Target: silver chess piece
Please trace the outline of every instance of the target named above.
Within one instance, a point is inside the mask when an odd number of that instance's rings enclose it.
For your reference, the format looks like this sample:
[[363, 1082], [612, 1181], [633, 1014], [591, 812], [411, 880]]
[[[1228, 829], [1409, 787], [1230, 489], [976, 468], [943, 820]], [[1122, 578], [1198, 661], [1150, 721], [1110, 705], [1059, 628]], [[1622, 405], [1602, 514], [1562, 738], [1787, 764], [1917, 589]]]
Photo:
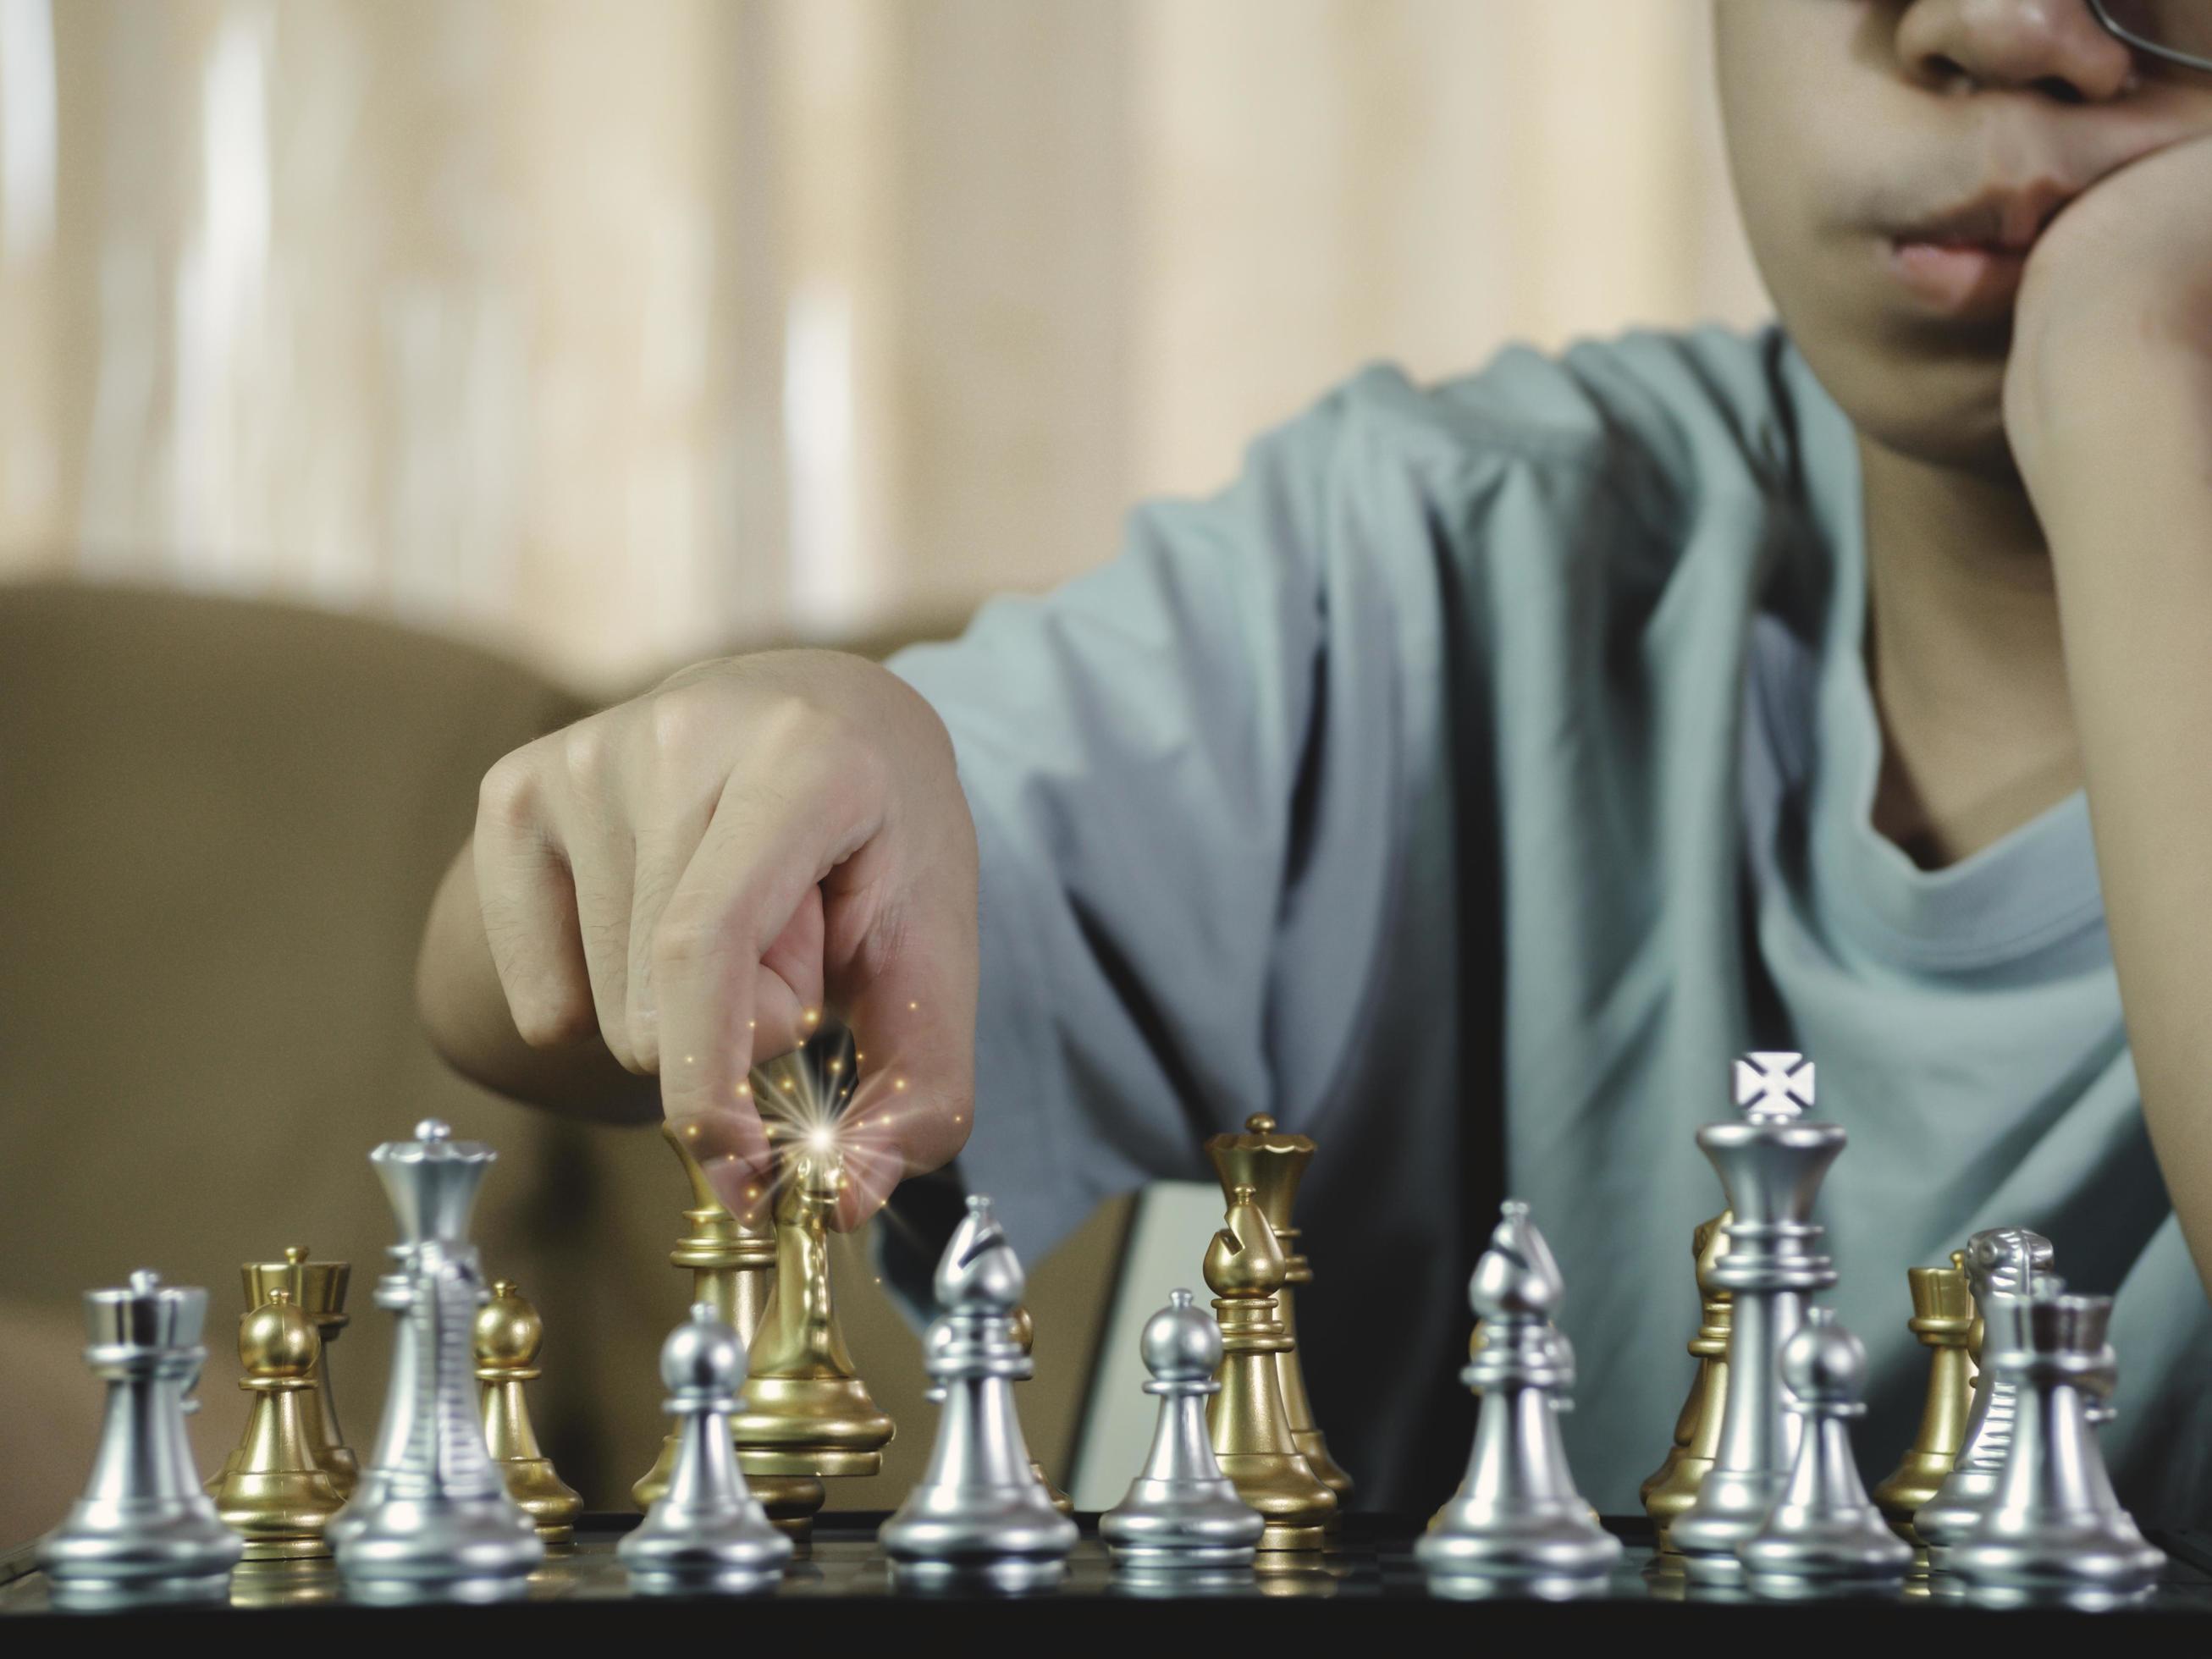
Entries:
[[375, 1300], [400, 1320], [384, 1419], [374, 1455], [351, 1501], [325, 1529], [349, 1592], [367, 1599], [404, 1600], [428, 1595], [482, 1601], [518, 1592], [523, 1577], [544, 1561], [544, 1547], [527, 1515], [513, 1500], [489, 1452], [478, 1411], [473, 1341], [474, 1316], [488, 1294], [466, 1225], [478, 1188], [495, 1153], [479, 1143], [454, 1141], [444, 1122], [426, 1119], [410, 1140], [380, 1144], [370, 1157], [401, 1225], [394, 1271], [379, 1280]]
[[[1947, 1570], [1948, 1548], [1971, 1533], [1995, 1500], [2014, 1431], [2019, 1384], [1989, 1364], [1985, 1353], [1980, 1362], [1960, 1451], [1950, 1474], [1913, 1517], [1914, 1528], [1927, 1547], [1930, 1571]], [[2008, 1323], [2012, 1302], [2032, 1296], [2039, 1286], [2057, 1287], [2051, 1274], [2055, 1255], [2050, 1240], [2025, 1228], [2008, 1227], [1981, 1231], [1970, 1237], [1964, 1255], [1984, 1345]]]
[[1832, 1261], [1815, 1249], [1823, 1231], [1809, 1220], [1820, 1182], [1845, 1144], [1841, 1126], [1805, 1119], [1814, 1101], [1814, 1062], [1794, 1052], [1753, 1052], [1735, 1062], [1735, 1093], [1742, 1119], [1705, 1125], [1696, 1139], [1723, 1182], [1732, 1214], [1725, 1250], [1712, 1266], [1711, 1282], [1731, 1293], [1732, 1329], [1721, 1437], [1714, 1462], [1691, 1507], [1674, 1521], [1668, 1535], [1692, 1578], [1731, 1581], [1741, 1577], [1737, 1547], [1758, 1531], [1788, 1483], [1797, 1450], [1798, 1419], [1785, 1406], [1778, 1371], [1779, 1353], [1801, 1325], [1808, 1297], [1837, 1282]]
[[920, 1589], [975, 1587], [1018, 1593], [1060, 1583], [1079, 1534], [1074, 1522], [1057, 1510], [1035, 1472], [1021, 1431], [1010, 1385], [1033, 1374], [1033, 1364], [1017, 1338], [1015, 1317], [1026, 1286], [1023, 1271], [985, 1196], [973, 1195], [939, 1263], [933, 1290], [941, 1311], [925, 1342], [925, 1368], [942, 1398], [937, 1437], [927, 1471], [878, 1534], [896, 1583]]
[[1601, 1528], [1571, 1479], [1558, 1419], [1573, 1379], [1571, 1348], [1549, 1322], [1565, 1291], [1562, 1276], [1525, 1203], [1510, 1200], [1471, 1279], [1469, 1297], [1484, 1336], [1461, 1376], [1480, 1400], [1466, 1480], [1415, 1546], [1416, 1558], [1437, 1594], [1475, 1593], [1502, 1580], [1541, 1593], [1565, 1592], [1607, 1576], [1623, 1555], [1621, 1541]]
[[2151, 1589], [2166, 1562], [2163, 1553], [2146, 1541], [2113, 1492], [2097, 1438], [2117, 1382], [2117, 1361], [2107, 1336], [2112, 1299], [2107, 1296], [2062, 1295], [2046, 1285], [2026, 1297], [2006, 1297], [1985, 1331], [1984, 1364], [2013, 1386], [2015, 1413], [1996, 1497], [1969, 1533], [1948, 1549], [1948, 1569], [1966, 1583], [1971, 1599], [2001, 1603], [2045, 1599], [2097, 1605], [2130, 1599]]
[[1867, 1494], [1853, 1455], [1849, 1423], [1864, 1413], [1865, 1349], [1856, 1338], [1835, 1321], [1832, 1310], [1816, 1307], [1805, 1311], [1805, 1322], [1782, 1347], [1780, 1378], [1801, 1420], [1796, 1462], [1783, 1492], [1760, 1528], [1737, 1548], [1752, 1588], [1762, 1594], [1778, 1595], [1832, 1595], [1844, 1588], [1897, 1589], [1913, 1564], [1915, 1551], [1891, 1529]]
[[730, 1422], [746, 1371], [746, 1352], [735, 1328], [704, 1302], [693, 1305], [689, 1320], [670, 1334], [661, 1351], [660, 1370], [670, 1396], [665, 1407], [675, 1419], [676, 1450], [668, 1489], [650, 1508], [640, 1525], [620, 1540], [617, 1553], [635, 1585], [642, 1591], [749, 1593], [777, 1584], [794, 1551], [793, 1540], [776, 1528], [746, 1486], [732, 1443]]
[[1261, 1514], [1245, 1502], [1220, 1468], [1211, 1443], [1203, 1402], [1222, 1386], [1215, 1378], [1224, 1352], [1219, 1326], [1186, 1289], [1171, 1291], [1170, 1304], [1149, 1319], [1141, 1334], [1141, 1356], [1152, 1378], [1143, 1388], [1161, 1399], [1155, 1433], [1146, 1464], [1121, 1503], [1101, 1516], [1098, 1531], [1116, 1565], [1139, 1571], [1232, 1571], [1251, 1567], [1265, 1523]]
[[204, 1288], [164, 1286], [155, 1272], [132, 1273], [126, 1288], [92, 1291], [84, 1296], [88, 1366], [107, 1386], [99, 1445], [86, 1491], [58, 1527], [40, 1541], [37, 1557], [63, 1607], [111, 1607], [224, 1598], [230, 1571], [242, 1559], [244, 1540], [225, 1526], [204, 1491], [191, 1452], [185, 1416], [198, 1407], [189, 1399], [206, 1356], [201, 1342], [207, 1298]]

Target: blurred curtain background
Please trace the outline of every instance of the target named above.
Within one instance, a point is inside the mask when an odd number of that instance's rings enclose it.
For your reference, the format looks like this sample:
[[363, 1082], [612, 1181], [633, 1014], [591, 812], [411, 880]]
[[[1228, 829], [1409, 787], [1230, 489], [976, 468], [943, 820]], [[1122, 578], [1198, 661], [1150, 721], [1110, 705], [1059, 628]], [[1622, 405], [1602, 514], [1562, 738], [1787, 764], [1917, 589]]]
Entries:
[[287, 598], [447, 629], [500, 647], [586, 690], [617, 689], [716, 648], [942, 624], [992, 589], [1042, 587], [1109, 556], [1133, 499], [1215, 488], [1249, 437], [1376, 356], [1432, 378], [1477, 366], [1503, 343], [1764, 317], [1717, 144], [1705, 0], [0, 0], [0, 575], [68, 574]]

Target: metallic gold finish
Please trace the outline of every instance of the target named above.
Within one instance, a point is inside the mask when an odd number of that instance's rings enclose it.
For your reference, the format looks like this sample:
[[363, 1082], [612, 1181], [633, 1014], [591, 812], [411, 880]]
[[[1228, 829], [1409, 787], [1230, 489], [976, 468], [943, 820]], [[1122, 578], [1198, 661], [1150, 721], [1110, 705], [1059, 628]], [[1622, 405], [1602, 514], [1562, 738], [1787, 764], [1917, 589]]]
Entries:
[[1954, 1252], [1949, 1267], [1910, 1268], [1907, 1274], [1914, 1313], [1907, 1326], [1932, 1352], [1927, 1394], [1917, 1434], [1896, 1468], [1875, 1488], [1872, 1497], [1893, 1531], [1917, 1547], [1926, 1547], [1912, 1525], [1912, 1515], [1932, 1498], [1954, 1467], [1963, 1443], [1982, 1331], [1961, 1252]]
[[[671, 1265], [692, 1273], [691, 1305], [708, 1303], [734, 1328], [748, 1347], [757, 1333], [774, 1283], [777, 1251], [773, 1227], [748, 1227], [724, 1206], [675, 1126], [664, 1122], [661, 1133], [678, 1158], [693, 1194], [694, 1205], [683, 1212], [688, 1228], [669, 1255]], [[810, 1476], [749, 1476], [748, 1486], [781, 1528], [803, 1537], [826, 1497], [821, 1480]], [[678, 1442], [673, 1431], [665, 1437], [654, 1466], [632, 1486], [632, 1498], [641, 1510], [647, 1510], [667, 1492]]]
[[[1055, 1486], [1040, 1461], [1032, 1458], [1030, 1466], [1039, 1482], [1044, 1488], [1054, 1509], [1064, 1515], [1073, 1516], [1074, 1507], [1072, 1498]], [[1024, 1355], [1032, 1354], [1034, 1340], [1034, 1322], [1026, 1307], [1017, 1308], [1013, 1316], [1013, 1337]]]
[[312, 1438], [310, 1408], [317, 1404], [314, 1370], [320, 1346], [313, 1321], [294, 1304], [288, 1286], [270, 1286], [268, 1302], [249, 1310], [240, 1322], [239, 1352], [246, 1373], [240, 1386], [256, 1397], [237, 1456], [213, 1495], [222, 1521], [246, 1539], [245, 1559], [257, 1560], [329, 1554], [324, 1528], [344, 1504], [325, 1468], [325, 1449]]
[[[311, 1428], [316, 1443], [325, 1449], [325, 1468], [342, 1497], [350, 1497], [360, 1475], [356, 1455], [344, 1443], [331, 1382], [329, 1348], [351, 1320], [343, 1310], [351, 1273], [349, 1263], [312, 1261], [306, 1246], [287, 1246], [283, 1262], [241, 1263], [240, 1276], [246, 1307], [250, 1310], [266, 1304], [272, 1289], [281, 1285], [290, 1291], [292, 1302], [314, 1322], [321, 1346], [315, 1370], [319, 1399], [301, 1409], [313, 1419]], [[228, 1461], [216, 1481], [228, 1475], [231, 1466]]]
[[1258, 1548], [1261, 1553], [1320, 1550], [1339, 1506], [1335, 1493], [1320, 1481], [1297, 1445], [1281, 1392], [1278, 1357], [1290, 1347], [1290, 1338], [1278, 1316], [1278, 1298], [1287, 1277], [1287, 1261], [1273, 1225], [1258, 1206], [1254, 1187], [1241, 1182], [1232, 1188], [1224, 1226], [1216, 1233], [1205, 1258], [1204, 1273], [1223, 1337], [1222, 1389], [1209, 1401], [1208, 1426], [1221, 1471], [1267, 1522]]
[[551, 1547], [573, 1544], [574, 1521], [582, 1510], [581, 1496], [561, 1480], [538, 1443], [524, 1394], [524, 1385], [543, 1375], [538, 1361], [544, 1338], [543, 1319], [511, 1280], [494, 1283], [491, 1297], [478, 1310], [473, 1324], [474, 1355], [488, 1450], [511, 1496], [530, 1518], [540, 1538]]
[[775, 1220], [775, 1280], [751, 1344], [744, 1408], [732, 1417], [732, 1437], [749, 1482], [765, 1477], [823, 1477], [877, 1474], [896, 1426], [875, 1403], [855, 1370], [835, 1315], [827, 1227], [845, 1180], [842, 1152], [823, 1135], [791, 1134], [783, 1136]]
[[1662, 1463], [1643, 1482], [1638, 1493], [1655, 1528], [1660, 1553], [1672, 1553], [1668, 1534], [1672, 1520], [1693, 1504], [1699, 1485], [1713, 1463], [1719, 1444], [1727, 1388], [1727, 1361], [1731, 1313], [1731, 1292], [1711, 1283], [1711, 1266], [1726, 1249], [1726, 1227], [1731, 1213], [1726, 1211], [1693, 1229], [1692, 1250], [1701, 1305], [1701, 1323], [1686, 1348], [1698, 1364], [1675, 1426], [1673, 1443]]
[[1310, 1260], [1297, 1249], [1298, 1230], [1291, 1224], [1297, 1189], [1316, 1148], [1310, 1137], [1279, 1133], [1275, 1120], [1264, 1113], [1248, 1117], [1243, 1135], [1217, 1135], [1204, 1144], [1228, 1200], [1238, 1185], [1250, 1186], [1283, 1250], [1286, 1263], [1285, 1286], [1277, 1297], [1286, 1343], [1277, 1361], [1280, 1389], [1294, 1442], [1317, 1478], [1337, 1496], [1339, 1513], [1353, 1485], [1351, 1477], [1330, 1457], [1323, 1434], [1316, 1424], [1298, 1356], [1293, 1289], [1313, 1281]]

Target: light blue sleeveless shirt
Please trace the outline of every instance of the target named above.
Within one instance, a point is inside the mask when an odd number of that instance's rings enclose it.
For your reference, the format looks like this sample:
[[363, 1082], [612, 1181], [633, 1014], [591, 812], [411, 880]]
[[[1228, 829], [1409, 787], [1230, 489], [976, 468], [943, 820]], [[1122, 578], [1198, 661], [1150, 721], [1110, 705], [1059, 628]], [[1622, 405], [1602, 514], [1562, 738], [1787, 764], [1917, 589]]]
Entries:
[[[1586, 1494], [1619, 1513], [1664, 1452], [1692, 1371], [1691, 1229], [1723, 1201], [1693, 1133], [1731, 1111], [1729, 1060], [1748, 1046], [1801, 1048], [1819, 1066], [1820, 1110], [1850, 1133], [1818, 1209], [1842, 1279], [1830, 1299], [1872, 1361], [1859, 1455], [1871, 1480], [1896, 1462], [1917, 1422], [1927, 1355], [1907, 1331], [1906, 1267], [1942, 1262], [1977, 1228], [2020, 1223], [2050, 1235], [2072, 1289], [2117, 1291], [2121, 1413], [2105, 1436], [2122, 1492], [2149, 1519], [2201, 1518], [2212, 1490], [2212, 1322], [2147, 1143], [2105, 932], [2085, 799], [2076, 795], [1954, 868], [1921, 872], [1869, 825], [1881, 738], [1863, 668], [1864, 548], [1854, 433], [1784, 334], [1708, 328], [1502, 352], [1476, 374], [1425, 388], [1373, 366], [1251, 447], [1241, 477], [1213, 499], [1140, 506], [1119, 557], [1046, 597], [994, 600], [961, 639], [893, 659], [951, 727], [981, 844], [982, 954], [975, 1130], [955, 1178], [992, 1194], [1020, 1250], [1036, 1258], [1105, 1198], [1154, 1177], [1205, 1178], [1200, 1142], [1261, 1109], [1321, 1142], [1297, 1212], [1317, 1276], [1299, 1307], [1316, 1413], [1367, 1506], [1425, 1510], [1459, 1480], [1473, 1406], [1455, 1379], [1471, 1324], [1464, 1284], [1505, 1194], [1527, 1199], [1562, 1265], [1580, 1376], [1566, 1439]], [[928, 1183], [909, 1183], [884, 1249], [894, 1281], [919, 1291], [945, 1224]]]

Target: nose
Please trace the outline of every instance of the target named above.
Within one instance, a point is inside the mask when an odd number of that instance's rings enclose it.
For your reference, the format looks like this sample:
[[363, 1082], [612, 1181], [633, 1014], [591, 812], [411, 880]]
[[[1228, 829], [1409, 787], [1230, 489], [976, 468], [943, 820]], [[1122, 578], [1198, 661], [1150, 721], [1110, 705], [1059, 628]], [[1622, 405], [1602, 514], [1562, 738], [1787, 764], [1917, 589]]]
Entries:
[[2034, 90], [2065, 103], [2101, 102], [2123, 95], [2135, 86], [2134, 51], [2100, 26], [2084, 0], [1913, 0], [1899, 19], [1896, 38], [1897, 59], [1917, 81], [1938, 91], [1960, 92], [1980, 89]]

